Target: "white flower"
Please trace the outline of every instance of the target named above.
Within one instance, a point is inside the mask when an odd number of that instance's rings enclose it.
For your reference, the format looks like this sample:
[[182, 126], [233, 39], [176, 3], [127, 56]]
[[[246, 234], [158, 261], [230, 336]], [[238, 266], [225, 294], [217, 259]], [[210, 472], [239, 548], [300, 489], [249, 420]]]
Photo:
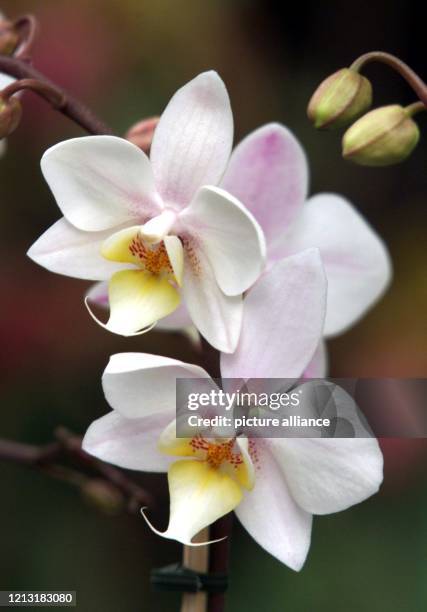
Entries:
[[[215, 440], [195, 436], [191, 439], [177, 438], [175, 434], [175, 382], [177, 378], [200, 378], [207, 386], [215, 384], [201, 367], [159, 356], [127, 353], [112, 356], [103, 376], [104, 393], [113, 411], [90, 425], [83, 442], [83, 449], [99, 458], [129, 469], [158, 472], [168, 471], [170, 498], [170, 517], [168, 529], [162, 535], [189, 545], [197, 532], [233, 509], [244, 526], [260, 545], [295, 571], [302, 567], [310, 545], [312, 516], [340, 511], [365, 499], [376, 492], [382, 480], [382, 455], [376, 440], [371, 438], [339, 439], [313, 439], [295, 438]], [[246, 297], [241, 337], [235, 353], [221, 355], [221, 370], [223, 378], [298, 378], [309, 365], [323, 331], [326, 295], [326, 282], [318, 250], [310, 249], [273, 264]]]
[[163, 114], [154, 134], [150, 159], [137, 147], [124, 139], [108, 136], [95, 136], [73, 139], [54, 146], [44, 154], [41, 164], [43, 173], [64, 216], [47, 231], [27, 252], [33, 260], [54, 272], [91, 280], [109, 280], [110, 317], [106, 325], [107, 329], [126, 336], [137, 333], [175, 310], [182, 294], [193, 322], [204, 337], [216, 348], [229, 353], [235, 349], [240, 332], [242, 312], [242, 293], [256, 281], [263, 267], [265, 246], [262, 231], [252, 216], [235, 197], [217, 187], [227, 166], [233, 139], [233, 120], [226, 87], [214, 71], [199, 75], [175, 94]]
[[[270, 124], [262, 127], [245, 138], [234, 150], [221, 185], [240, 200], [251, 212], [260, 224], [266, 237], [268, 265], [289, 255], [310, 247], [319, 248], [328, 281], [328, 294], [324, 336], [331, 337], [343, 332], [356, 323], [381, 296], [389, 283], [391, 275], [390, 259], [383, 241], [349, 202], [339, 195], [326, 193], [313, 196], [307, 200], [308, 186], [308, 168], [305, 154], [300, 144], [288, 129], [278, 124]], [[191, 322], [183, 304], [176, 312], [162, 320], [159, 327], [165, 329], [180, 329], [188, 327]], [[326, 354], [324, 345], [321, 341], [316, 355], [306, 375], [314, 377], [326, 375]], [[100, 285], [93, 288], [87, 295], [92, 302], [102, 304], [102, 299], [108, 303], [105, 286]]]

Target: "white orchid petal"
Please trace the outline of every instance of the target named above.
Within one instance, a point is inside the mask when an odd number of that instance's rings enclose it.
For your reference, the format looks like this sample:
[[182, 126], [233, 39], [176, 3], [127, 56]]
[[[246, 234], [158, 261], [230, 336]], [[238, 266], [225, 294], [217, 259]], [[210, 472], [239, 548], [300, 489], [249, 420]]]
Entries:
[[57, 144], [46, 151], [41, 160], [42, 171], [64, 216], [77, 228], [88, 231], [99, 231], [114, 227], [136, 219], [144, 220], [161, 212], [160, 200], [155, 190], [151, 167], [147, 156], [136, 146], [124, 139], [112, 136], [89, 136], [67, 140]]
[[164, 412], [170, 413], [171, 409], [175, 414], [176, 400], [176, 378], [201, 378], [210, 380], [209, 375], [201, 367], [165, 357], [141, 353], [120, 353], [112, 356], [102, 378], [104, 393], [109, 405], [123, 416], [134, 419]]
[[163, 113], [155, 130], [150, 154], [156, 185], [165, 202], [182, 207], [186, 206], [200, 187], [207, 184], [218, 184], [225, 169], [231, 151], [233, 135], [233, 120], [227, 91], [224, 84], [216, 72], [210, 71], [201, 74], [176, 92]]
[[148, 242], [155, 244], [163, 240], [166, 235], [168, 234], [175, 222], [177, 216], [175, 212], [169, 209], [166, 209], [160, 214], [146, 222], [141, 228], [140, 232], [143, 239]]
[[326, 296], [326, 281], [318, 249], [310, 249], [276, 263], [261, 277], [245, 298], [242, 330], [238, 346], [234, 354], [221, 354], [221, 370], [224, 378], [292, 378], [301, 376], [305, 368], [309, 363], [322, 336]]
[[376, 439], [368, 438], [337, 439], [317, 438], [292, 438], [280, 439], [269, 440], [275, 457], [281, 467], [293, 496], [299, 505], [307, 511], [316, 514], [326, 514], [341, 511], [368, 498], [377, 492], [383, 479], [383, 457]]
[[93, 422], [88, 429], [83, 439], [82, 446], [83, 450], [99, 459], [126, 469], [154, 472], [166, 472], [171, 464], [175, 459], [160, 453], [157, 446], [157, 441], [160, 434], [175, 413], [173, 407], [169, 412], [165, 411], [138, 419], [128, 419], [113, 411]]
[[234, 150], [222, 181], [221, 186], [240, 200], [250, 211], [260, 224], [269, 242], [288, 228], [299, 213], [305, 201], [308, 187], [308, 168], [305, 154], [300, 144], [292, 133], [282, 125], [273, 123], [261, 127], [247, 136]]
[[180, 239], [176, 236], [164, 236], [164, 243], [166, 250], [174, 275], [176, 281], [179, 286], [182, 286], [183, 281], [184, 269], [184, 251], [182, 243]]
[[198, 244], [194, 243], [190, 248], [187, 243], [185, 250], [184, 277], [182, 292], [191, 318], [201, 335], [214, 347], [223, 352], [231, 352], [235, 350], [239, 337], [242, 319], [243, 303], [241, 296], [226, 296], [219, 287], [214, 275], [210, 262]]
[[302, 212], [296, 223], [278, 246], [279, 250], [276, 254], [283, 252], [294, 253], [309, 247], [319, 247], [328, 282], [327, 313], [325, 323], [325, 334], [329, 336], [341, 333], [356, 322], [383, 294], [391, 278], [391, 263], [386, 247], [380, 238], [351, 204], [340, 196], [332, 194], [320, 194], [310, 199], [303, 208]]
[[112, 231], [94, 232], [85, 232], [77, 229], [64, 218], [62, 218], [52, 225], [30, 248], [27, 254], [32, 260], [50, 271], [60, 274], [90, 280], [107, 280], [116, 272], [128, 268], [128, 265], [107, 261], [101, 254], [102, 245]]
[[300, 508], [291, 495], [285, 478], [270, 451], [267, 440], [257, 440], [254, 441], [257, 447], [257, 456], [255, 485], [252, 491], [246, 493], [242, 501], [235, 511], [237, 516], [244, 527], [260, 546], [280, 561], [294, 570], [299, 571], [304, 563], [310, 546], [312, 519], [312, 515]]
[[208, 258], [219, 286], [226, 295], [238, 295], [244, 292], [257, 280], [264, 266], [266, 249], [264, 236], [260, 226], [252, 215], [243, 206], [238, 200], [223, 190], [213, 187], [203, 187], [198, 192], [189, 207], [180, 215], [180, 219], [191, 232], [203, 247], [204, 252]]
[[311, 360], [307, 366], [304, 372], [303, 376], [306, 378], [323, 378], [327, 376], [328, 366], [328, 356], [326, 344], [324, 341], [321, 341], [318, 346]]
[[189, 313], [184, 301], [181, 301], [181, 303], [175, 311], [166, 317], [162, 318], [156, 325], [156, 330], [173, 331], [186, 331], [190, 327], [196, 329], [192, 323], [192, 320]]

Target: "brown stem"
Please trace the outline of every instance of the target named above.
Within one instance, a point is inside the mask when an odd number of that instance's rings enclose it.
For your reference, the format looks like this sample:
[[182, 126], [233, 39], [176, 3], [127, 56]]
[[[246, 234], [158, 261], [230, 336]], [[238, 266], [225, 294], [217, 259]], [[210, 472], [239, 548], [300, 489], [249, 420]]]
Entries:
[[22, 60], [4, 56], [0, 56], [0, 71], [18, 79], [34, 79], [59, 92], [64, 96], [65, 101], [64, 105], [57, 109], [57, 110], [91, 134], [113, 134], [112, 130], [95, 116], [90, 109], [85, 106], [78, 100], [56, 85], [40, 72]]
[[[211, 545], [211, 552], [209, 570], [212, 573], [227, 573], [229, 569], [229, 558], [231, 542], [231, 537], [233, 522], [233, 514], [229, 513], [214, 523], [211, 529], [210, 536], [211, 539], [226, 538], [221, 541]], [[208, 608], [208, 612], [223, 612], [225, 607], [225, 593], [213, 593], [209, 595]]]
[[[187, 568], [192, 569], [198, 572], [207, 572], [209, 567], [209, 546], [197, 547], [183, 546], [183, 565]], [[207, 603], [207, 594], [202, 591], [197, 593], [184, 593], [181, 605], [181, 612], [205, 612]], [[201, 542], [209, 540], [209, 528], [208, 527], [199, 532], [193, 540]]]
[[[86, 453], [81, 446], [82, 439], [62, 427], [55, 432], [56, 441], [43, 446], [39, 446], [0, 439], [0, 461], [24, 465], [45, 472], [51, 476], [78, 486], [91, 479], [93, 475], [111, 485], [126, 498], [129, 512], [136, 513], [142, 505], [153, 505], [153, 496], [128, 478], [123, 471], [99, 460]], [[67, 462], [72, 463], [73, 467], [68, 467]]]
[[421, 102], [427, 107], [427, 84], [420, 78], [418, 74], [405, 63], [394, 55], [385, 52], [377, 51], [373, 51], [365, 54], [356, 59], [350, 67], [352, 70], [359, 71], [368, 63], [376, 61], [386, 64], [392, 68], [404, 78], [416, 94]]
[[57, 110], [61, 109], [66, 103], [66, 97], [64, 92], [57, 88], [47, 83], [33, 79], [21, 79], [11, 83], [0, 92], [1, 98], [8, 100], [13, 95], [22, 90], [30, 90], [37, 94], [47, 101]]
[[18, 46], [14, 54], [15, 58], [25, 61], [29, 61], [32, 48], [38, 29], [38, 22], [34, 15], [28, 14], [19, 18], [14, 22], [13, 26], [19, 37], [19, 41]]

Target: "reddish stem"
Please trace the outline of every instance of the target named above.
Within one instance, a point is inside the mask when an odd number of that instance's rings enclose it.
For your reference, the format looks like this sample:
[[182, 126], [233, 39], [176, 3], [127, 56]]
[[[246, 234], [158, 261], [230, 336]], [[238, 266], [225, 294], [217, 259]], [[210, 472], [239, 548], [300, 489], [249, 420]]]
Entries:
[[57, 86], [44, 75], [30, 65], [19, 59], [4, 56], [0, 56], [0, 71], [18, 79], [33, 79], [56, 91], [61, 93], [64, 97], [64, 105], [56, 109], [91, 134], [113, 134], [112, 130], [95, 116], [90, 109], [81, 103], [80, 101], [69, 94], [63, 89]]

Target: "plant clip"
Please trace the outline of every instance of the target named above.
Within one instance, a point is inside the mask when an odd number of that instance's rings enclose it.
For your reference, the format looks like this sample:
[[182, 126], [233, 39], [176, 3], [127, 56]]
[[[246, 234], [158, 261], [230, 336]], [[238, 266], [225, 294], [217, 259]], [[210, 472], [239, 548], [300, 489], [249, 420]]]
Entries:
[[152, 570], [150, 576], [150, 581], [154, 589], [160, 591], [173, 591], [195, 593], [202, 591], [210, 593], [222, 593], [226, 591], [228, 586], [228, 574], [224, 573], [200, 573], [192, 569], [186, 567], [179, 563], [175, 563], [164, 567]]

